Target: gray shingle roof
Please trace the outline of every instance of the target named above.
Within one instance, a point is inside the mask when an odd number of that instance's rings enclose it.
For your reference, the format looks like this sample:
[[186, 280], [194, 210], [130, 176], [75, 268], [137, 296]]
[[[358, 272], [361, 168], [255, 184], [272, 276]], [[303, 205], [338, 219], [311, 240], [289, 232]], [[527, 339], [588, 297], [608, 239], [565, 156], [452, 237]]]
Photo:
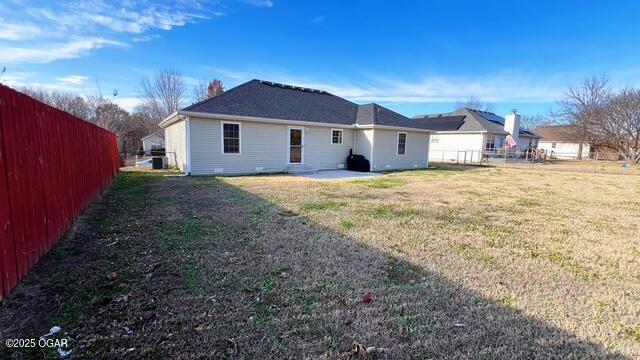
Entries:
[[[469, 120], [459, 129], [462, 131], [487, 131], [488, 133], [502, 135], [509, 135], [504, 129], [504, 118], [502, 118], [493, 113], [483, 111], [468, 109], [464, 108], [453, 112], [452, 114], [462, 115], [466, 115]], [[499, 121], [500, 118], [502, 122]]]
[[340, 124], [353, 124], [358, 108], [357, 104], [324, 91], [293, 86], [258, 80], [254, 79], [231, 89], [213, 98], [189, 106], [181, 110], [186, 111], [265, 118]]
[[534, 133], [541, 137], [541, 140], [546, 141], [571, 142], [579, 142], [582, 134], [585, 132], [578, 127], [574, 125], [553, 125], [549, 126], [541, 126], [534, 129], [533, 130]]
[[429, 129], [426, 124], [413, 120], [377, 104], [359, 105], [324, 91], [254, 79], [229, 90], [218, 96], [189, 106], [181, 110], [206, 113], [289, 120], [348, 125], [380, 125], [421, 129]]
[[423, 122], [432, 129], [436, 131], [455, 131], [459, 129], [464, 123], [465, 115], [456, 115], [448, 116], [438, 115], [440, 116], [425, 117], [419, 118], [415, 116], [413, 121], [418, 121]]
[[395, 127], [418, 128], [416, 129], [432, 130], [426, 123], [416, 121], [395, 112], [378, 104], [372, 103], [371, 104], [361, 105], [358, 107], [358, 111], [356, 119], [356, 123], [360, 125], [371, 125], [371, 124]]
[[[450, 113], [442, 114], [420, 115], [412, 117], [415, 119], [421, 119], [428, 122], [440, 117], [463, 116], [463, 124], [458, 127], [455, 131], [485, 131], [492, 134], [503, 135], [509, 135], [504, 129], [504, 118], [491, 112], [463, 108]], [[539, 137], [531, 132], [526, 130], [520, 129], [519, 136], [532, 137]], [[439, 131], [448, 131], [446, 130], [436, 130]]]

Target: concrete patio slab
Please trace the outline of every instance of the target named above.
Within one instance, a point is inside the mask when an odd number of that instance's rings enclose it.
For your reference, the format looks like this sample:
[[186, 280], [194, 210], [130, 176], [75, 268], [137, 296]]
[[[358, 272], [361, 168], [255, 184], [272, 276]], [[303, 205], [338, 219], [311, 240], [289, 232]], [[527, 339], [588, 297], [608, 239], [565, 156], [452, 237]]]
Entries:
[[324, 170], [318, 172], [314, 174], [307, 174], [302, 176], [310, 179], [319, 180], [352, 180], [372, 178], [377, 177], [383, 174], [372, 172], [358, 172], [346, 170]]

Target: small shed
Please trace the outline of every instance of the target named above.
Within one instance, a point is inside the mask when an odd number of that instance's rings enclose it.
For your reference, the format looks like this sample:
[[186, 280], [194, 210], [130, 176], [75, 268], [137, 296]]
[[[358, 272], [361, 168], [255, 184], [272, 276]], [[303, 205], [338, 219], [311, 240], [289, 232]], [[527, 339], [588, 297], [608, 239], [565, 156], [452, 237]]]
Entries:
[[160, 149], [164, 149], [165, 145], [164, 136], [156, 132], [155, 132], [146, 136], [141, 139], [143, 144], [143, 149], [146, 155], [150, 155], [152, 150]]

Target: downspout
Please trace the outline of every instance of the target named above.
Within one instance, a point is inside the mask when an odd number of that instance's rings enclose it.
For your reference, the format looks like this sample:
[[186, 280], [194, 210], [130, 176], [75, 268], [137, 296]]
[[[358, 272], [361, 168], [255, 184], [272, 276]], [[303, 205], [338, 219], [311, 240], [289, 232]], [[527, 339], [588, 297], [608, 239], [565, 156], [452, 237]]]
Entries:
[[186, 163], [185, 174], [187, 175], [191, 175], [191, 143], [190, 134], [191, 136], [190, 127], [190, 119], [188, 116], [185, 121], [186, 133]]
[[430, 145], [432, 133], [428, 132], [430, 133], [427, 133], [427, 139], [426, 156], [426, 160], [427, 158], [426, 164], [426, 168], [429, 168], [430, 147]]
[[373, 171], [374, 169], [374, 145], [375, 133], [375, 129], [373, 128], [371, 129], [372, 133], [371, 142], [370, 161], [370, 171]]
[[357, 154], [356, 143], [357, 145], [357, 127], [354, 127], [353, 144], [352, 143], [353, 153], [356, 154]]

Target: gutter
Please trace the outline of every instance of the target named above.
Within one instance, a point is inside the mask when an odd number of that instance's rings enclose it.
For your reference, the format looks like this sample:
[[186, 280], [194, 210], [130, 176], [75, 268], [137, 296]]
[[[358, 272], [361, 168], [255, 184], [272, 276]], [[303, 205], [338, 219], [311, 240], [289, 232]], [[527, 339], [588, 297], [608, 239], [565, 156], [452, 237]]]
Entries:
[[306, 121], [256, 117], [223, 114], [205, 113], [181, 110], [172, 114], [158, 124], [164, 128], [186, 117], [193, 118], [239, 121], [248, 121], [252, 122], [307, 126], [313, 126], [334, 128], [357, 129], [369, 129], [374, 128], [379, 129], [400, 130], [416, 132], [433, 133], [433, 130], [407, 127], [406, 127], [370, 124], [368, 125], [329, 123], [312, 122]]

